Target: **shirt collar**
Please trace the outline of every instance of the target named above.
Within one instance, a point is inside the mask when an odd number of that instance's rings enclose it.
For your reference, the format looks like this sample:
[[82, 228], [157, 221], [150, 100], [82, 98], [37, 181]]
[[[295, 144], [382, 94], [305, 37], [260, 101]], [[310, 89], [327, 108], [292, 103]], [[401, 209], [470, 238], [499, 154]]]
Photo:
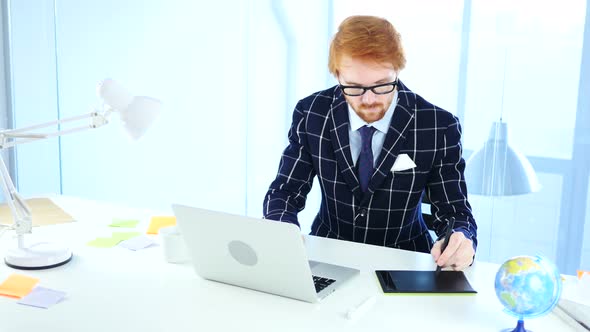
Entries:
[[365, 125], [369, 125], [375, 127], [379, 131], [385, 134], [387, 133], [395, 107], [397, 106], [398, 94], [398, 90], [396, 89], [390, 106], [386, 112], [382, 119], [369, 124], [359, 117], [352, 107], [348, 104], [350, 127], [353, 132]]

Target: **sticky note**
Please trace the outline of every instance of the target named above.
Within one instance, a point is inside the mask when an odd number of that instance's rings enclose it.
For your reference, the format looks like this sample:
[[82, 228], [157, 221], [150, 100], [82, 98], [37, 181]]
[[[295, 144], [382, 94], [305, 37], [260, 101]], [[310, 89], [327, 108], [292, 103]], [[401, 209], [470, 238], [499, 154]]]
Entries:
[[139, 222], [138, 220], [134, 220], [128, 219], [130, 220], [124, 219], [113, 219], [112, 223], [108, 226], [113, 227], [128, 228], [132, 228], [136, 227]]
[[89, 246], [100, 248], [110, 248], [116, 246], [118, 243], [122, 241], [121, 239], [117, 238], [97, 238], [87, 243], [88, 247]]
[[30, 293], [33, 288], [39, 281], [39, 279], [23, 275], [15, 274], [11, 274], [0, 286], [0, 295], [11, 297], [20, 298]]
[[172, 226], [176, 225], [176, 218], [173, 216], [155, 216], [151, 218], [150, 224], [147, 231], [147, 234], [158, 234], [160, 228], [165, 227]]
[[99, 248], [111, 248], [115, 246], [121, 242], [141, 235], [141, 232], [114, 232], [110, 238], [97, 238], [87, 243], [87, 245]]
[[130, 250], [134, 250], [134, 251], [146, 248], [151, 246], [156, 245], [156, 242], [152, 239], [144, 235], [140, 236], [138, 236], [121, 242], [120, 241], [119, 246], [126, 248]]
[[38, 286], [33, 289], [30, 293], [16, 303], [20, 304], [37, 307], [46, 309], [55, 304], [59, 302], [65, 297], [66, 293], [62, 291], [54, 290]]
[[138, 236], [142, 234], [139, 232], [113, 232], [112, 237], [113, 239], [117, 239], [120, 241], [119, 242], [127, 240]]
[[577, 275], [578, 279], [581, 279], [583, 275], [590, 275], [590, 271], [577, 270]]

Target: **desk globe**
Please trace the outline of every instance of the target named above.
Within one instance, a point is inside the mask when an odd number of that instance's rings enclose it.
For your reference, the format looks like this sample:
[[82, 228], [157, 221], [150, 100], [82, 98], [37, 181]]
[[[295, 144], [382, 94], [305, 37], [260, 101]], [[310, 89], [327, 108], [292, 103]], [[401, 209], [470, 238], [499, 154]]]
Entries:
[[510, 259], [503, 263], [496, 274], [495, 283], [495, 291], [498, 298], [504, 307], [506, 312], [518, 318], [518, 322], [515, 329], [506, 329], [503, 331], [523, 332], [527, 331], [524, 327], [524, 319], [532, 318], [544, 315], [548, 313], [554, 308], [558, 301], [562, 290], [562, 284], [559, 272], [555, 265], [545, 258], [541, 256], [518, 256]]

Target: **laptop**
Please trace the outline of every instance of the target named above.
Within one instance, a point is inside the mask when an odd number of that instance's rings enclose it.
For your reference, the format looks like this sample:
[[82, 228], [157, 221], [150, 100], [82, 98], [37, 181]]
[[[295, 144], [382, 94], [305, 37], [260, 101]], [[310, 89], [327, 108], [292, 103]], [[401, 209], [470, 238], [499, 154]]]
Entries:
[[308, 261], [300, 229], [295, 225], [288, 223], [254, 218], [174, 204], [172, 208], [177, 219], [177, 225], [184, 240], [196, 272], [200, 276], [206, 279], [273, 294], [313, 303], [317, 302], [337, 289], [343, 283], [359, 274], [359, 270], [325, 263]]

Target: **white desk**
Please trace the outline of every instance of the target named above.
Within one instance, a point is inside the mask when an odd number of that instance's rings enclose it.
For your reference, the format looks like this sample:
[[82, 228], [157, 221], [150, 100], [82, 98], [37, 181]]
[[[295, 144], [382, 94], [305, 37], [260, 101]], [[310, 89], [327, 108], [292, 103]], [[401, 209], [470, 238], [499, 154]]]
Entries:
[[[430, 255], [314, 237], [305, 238], [310, 259], [354, 267], [362, 270], [360, 275], [316, 305], [204, 280], [197, 276], [189, 264], [177, 265], [164, 262], [160, 246], [134, 252], [123, 248], [100, 249], [89, 247], [85, 243], [99, 236], [109, 236], [114, 231], [127, 231], [108, 227], [114, 217], [138, 218], [142, 222], [134, 230], [145, 232], [152, 211], [136, 211], [85, 200], [58, 197], [53, 200], [79, 221], [73, 223], [35, 228], [32, 236], [44, 235], [44, 239], [58, 239], [70, 245], [75, 255], [71, 262], [61, 267], [43, 271], [19, 271], [0, 264], [0, 281], [15, 272], [40, 278], [39, 285], [67, 292], [67, 299], [46, 310], [17, 304], [17, 300], [0, 296], [0, 332], [25, 331], [142, 331], [390, 331], [499, 331], [516, 325], [516, 320], [503, 312], [493, 287], [497, 265], [477, 262], [466, 272], [473, 286], [480, 293], [470, 296], [435, 296], [383, 295], [373, 271], [377, 269], [435, 269]], [[552, 313], [544, 317], [525, 321], [525, 326], [537, 332], [548, 331], [570, 331], [570, 327]], [[377, 301], [370, 311], [353, 321], [345, 319], [346, 311], [376, 293]], [[15, 245], [10, 232], [0, 238], [0, 254], [4, 253], [7, 246]]]

